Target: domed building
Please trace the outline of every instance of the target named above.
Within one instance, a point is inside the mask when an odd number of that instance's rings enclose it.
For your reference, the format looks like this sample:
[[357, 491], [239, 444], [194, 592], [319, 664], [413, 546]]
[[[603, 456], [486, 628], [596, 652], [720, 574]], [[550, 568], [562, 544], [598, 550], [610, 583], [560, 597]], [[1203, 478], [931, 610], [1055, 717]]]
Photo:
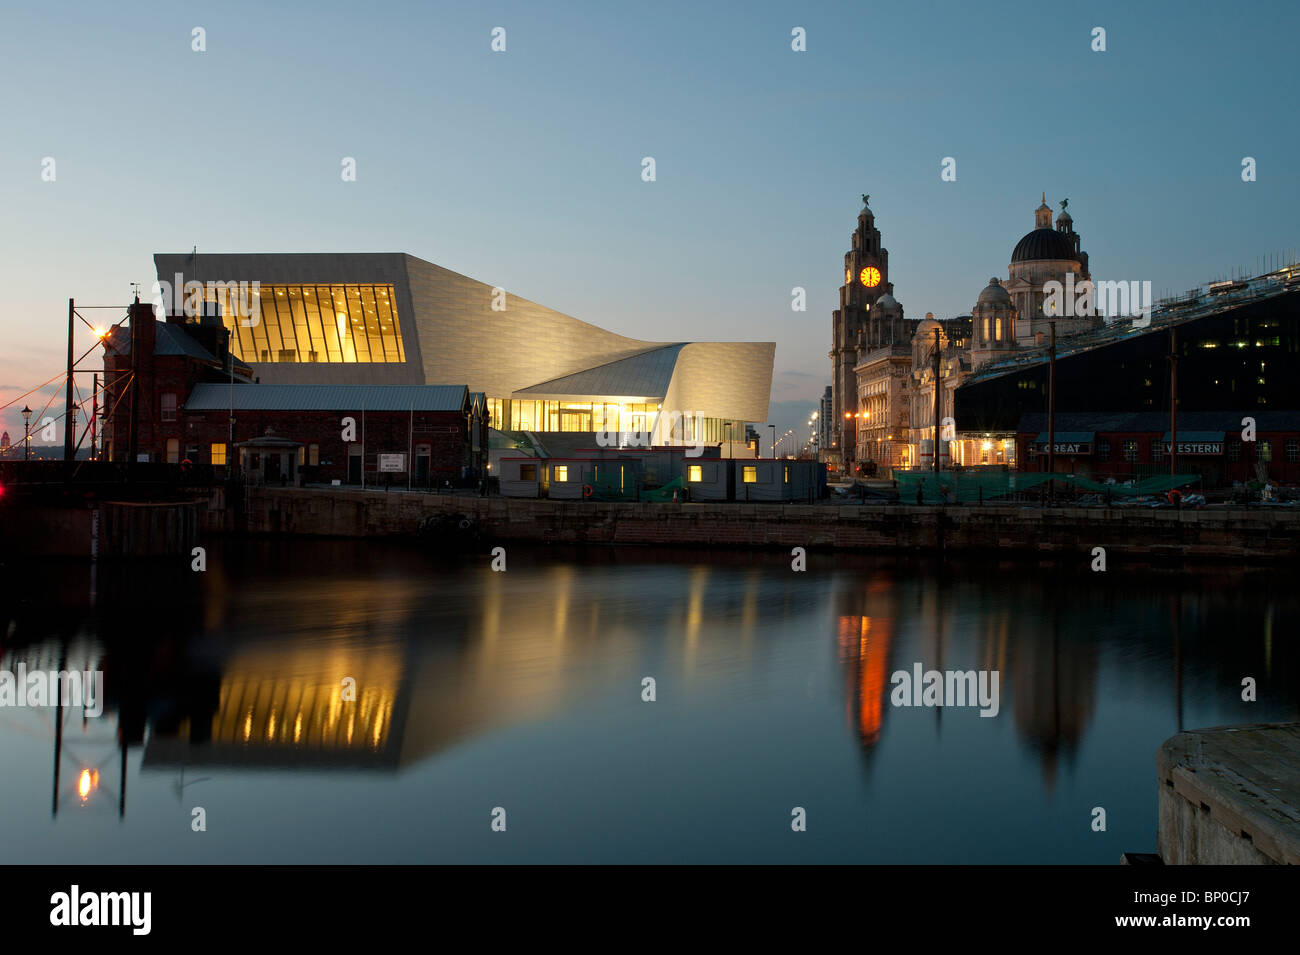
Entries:
[[911, 354], [907, 330], [909, 323], [904, 321], [902, 305], [887, 291], [871, 308], [872, 321], [885, 330], [887, 340], [870, 346], [864, 333], [860, 339], [853, 371], [857, 384], [857, 403], [853, 421], [855, 434], [853, 463], [862, 467], [854, 467], [851, 473], [871, 476], [893, 467], [907, 467], [910, 462], [908, 435], [910, 408], [908, 390], [911, 368]]
[[1017, 311], [1010, 294], [997, 277], [991, 277], [987, 286], [980, 293], [972, 313], [971, 368], [974, 370], [991, 361], [1005, 359], [1015, 352], [1015, 344]]
[[[1064, 199], [1054, 225], [1045, 194], [1034, 214], [1034, 228], [1014, 244], [1006, 282], [994, 277], [981, 289], [971, 315], [937, 321], [930, 313], [920, 322], [906, 320], [888, 279], [888, 259], [865, 196], [851, 250], [845, 255], [845, 284], [841, 289], [841, 308], [834, 313], [833, 384], [838, 446], [847, 473], [923, 465], [932, 462], [936, 377], [940, 385], [938, 420], [953, 415], [956, 390], [975, 369], [1046, 346], [1054, 321], [1058, 340], [1099, 326], [1102, 318], [1044, 313], [1045, 283], [1056, 281], [1068, 288], [1090, 280], [1089, 261]], [[1015, 464], [1014, 435], [961, 434], [959, 421], [951, 450], [951, 463], [963, 466]], [[948, 467], [948, 444], [941, 439], [940, 464]], [[938, 374], [935, 366], [937, 332]]]
[[1011, 340], [1019, 347], [1031, 347], [1046, 343], [1050, 321], [1056, 321], [1057, 338], [1089, 330], [1099, 325], [1102, 319], [1048, 314], [1044, 312], [1044, 283], [1055, 281], [1066, 284], [1068, 275], [1072, 274], [1074, 285], [1090, 279], [1087, 253], [1081, 250], [1081, 237], [1074, 231], [1072, 218], [1066, 210], [1069, 200], [1062, 200], [1062, 209], [1053, 229], [1051, 209], [1046, 202], [1044, 192], [1042, 202], [1035, 212], [1035, 228], [1020, 239], [1013, 249], [1005, 288], [1018, 314]]

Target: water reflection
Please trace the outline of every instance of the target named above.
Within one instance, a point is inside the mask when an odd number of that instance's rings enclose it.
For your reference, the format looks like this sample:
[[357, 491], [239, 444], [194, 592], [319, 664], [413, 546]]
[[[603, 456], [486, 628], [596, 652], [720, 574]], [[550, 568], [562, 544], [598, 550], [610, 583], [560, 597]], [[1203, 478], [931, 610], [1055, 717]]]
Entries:
[[[583, 745], [583, 734], [625, 733], [624, 749], [596, 768], [600, 789], [634, 792], [649, 746], [677, 755], [685, 770], [724, 786], [714, 734], [745, 752], [744, 776], [777, 786], [795, 758], [819, 767], [810, 779], [842, 780], [823, 794], [859, 811], [876, 801], [906, 803], [918, 786], [946, 787], [950, 767], [976, 760], [999, 767], [992, 788], [1024, 802], [1028, 786], [1014, 759], [1035, 765], [1042, 813], [1088, 746], [1139, 768], [1122, 780], [1141, 819], [1151, 822], [1154, 745], [1184, 724], [1296, 718], [1300, 692], [1295, 637], [1296, 597], [1271, 591], [1274, 573], [1237, 574], [1223, 587], [1223, 571], [1084, 576], [1064, 568], [993, 563], [960, 565], [815, 555], [806, 574], [792, 574], [783, 555], [512, 549], [508, 573], [492, 573], [483, 562], [363, 543], [261, 543], [215, 548], [205, 575], [157, 566], [100, 567], [93, 605], [86, 567], [17, 569], [5, 586], [0, 669], [90, 665], [105, 670], [106, 716], [86, 722], [73, 711], [0, 710], [0, 758], [6, 770], [40, 771], [33, 738], [54, 748], [54, 810], [110, 805], [126, 814], [130, 756], [137, 760], [140, 786], [164, 785], [180, 800], [188, 785], [221, 783], [233, 770], [261, 775], [240, 781], [240, 798], [253, 806], [292, 772], [388, 776], [395, 787], [356, 807], [357, 820], [380, 820], [405, 791], [403, 777], [469, 745], [497, 746], [520, 727], [565, 726], [539, 743], [557, 766]], [[892, 707], [890, 675], [918, 663], [929, 669], [989, 669], [1002, 673], [1000, 714]], [[640, 680], [650, 673], [660, 682], [659, 723], [638, 724]], [[855, 784], [843, 781], [841, 739], [848, 739], [874, 770]], [[37, 807], [8, 799], [0, 837], [29, 823]], [[702, 782], [657, 811], [685, 812], [709, 797]], [[962, 824], [957, 814], [928, 822], [938, 845]], [[883, 848], [850, 840], [831, 851], [865, 859]], [[1238, 700], [1243, 675], [1260, 680], [1259, 704]], [[624, 850], [641, 838], [633, 827], [625, 833]]]

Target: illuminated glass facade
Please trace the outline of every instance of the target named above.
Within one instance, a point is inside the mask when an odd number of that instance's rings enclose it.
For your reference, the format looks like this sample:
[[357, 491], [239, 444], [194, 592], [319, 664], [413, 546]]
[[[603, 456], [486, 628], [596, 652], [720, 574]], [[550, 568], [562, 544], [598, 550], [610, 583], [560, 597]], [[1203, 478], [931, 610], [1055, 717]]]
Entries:
[[244, 362], [396, 363], [405, 360], [393, 285], [379, 284], [261, 285], [259, 320], [248, 328], [240, 321], [233, 290], [208, 289], [208, 299], [219, 299], [223, 323], [234, 335], [233, 351]]
[[[660, 412], [659, 405], [649, 403], [581, 402], [487, 398], [490, 427], [505, 431], [569, 432], [598, 432], [603, 431], [642, 432], [651, 431]], [[725, 419], [696, 416], [687, 419], [690, 433], [679, 438], [690, 441], [723, 442], [726, 423]], [[739, 432], [743, 425], [733, 422], [733, 430]]]

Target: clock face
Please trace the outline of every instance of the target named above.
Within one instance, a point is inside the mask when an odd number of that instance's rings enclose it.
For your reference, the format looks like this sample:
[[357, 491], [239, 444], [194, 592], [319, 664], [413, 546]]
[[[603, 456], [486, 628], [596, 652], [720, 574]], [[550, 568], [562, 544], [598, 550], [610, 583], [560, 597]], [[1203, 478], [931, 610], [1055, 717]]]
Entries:
[[872, 288], [878, 285], [881, 280], [881, 273], [875, 266], [869, 266], [862, 269], [859, 277], [862, 285], [868, 288]]

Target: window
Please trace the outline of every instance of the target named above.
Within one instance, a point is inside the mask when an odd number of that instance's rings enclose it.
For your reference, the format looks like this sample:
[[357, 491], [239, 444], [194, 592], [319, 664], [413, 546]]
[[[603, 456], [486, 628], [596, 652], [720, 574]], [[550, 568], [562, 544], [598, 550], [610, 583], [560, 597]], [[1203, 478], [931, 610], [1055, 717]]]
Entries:
[[1227, 453], [1229, 462], [1239, 462], [1241, 458], [1242, 447], [1240, 441], [1234, 440], [1228, 443]]
[[1111, 450], [1109, 441], [1104, 439], [1099, 439], [1097, 443], [1097, 455], [1099, 461], [1106, 462], [1110, 461], [1110, 454]]
[[757, 467], [755, 466], [745, 465], [747, 466], [743, 466], [743, 483], [757, 483]]
[[175, 421], [177, 417], [177, 395], [173, 393], [166, 393], [162, 395], [161, 404], [161, 420], [165, 422]]
[[537, 481], [537, 466], [533, 464], [520, 465], [520, 481]]
[[1122, 451], [1124, 461], [1134, 463], [1138, 462], [1138, 440], [1130, 439], [1122, 442]]
[[1290, 438], [1286, 440], [1285, 447], [1286, 461], [1289, 463], [1295, 463], [1300, 462], [1300, 439]]
[[1153, 441], [1151, 447], [1151, 461], [1157, 463], [1163, 461], [1164, 453], [1163, 443], [1160, 441]]
[[995, 339], [1001, 342], [1002, 336], [1002, 320], [1000, 317], [995, 320]]
[[691, 482], [699, 482], [703, 480], [701, 465], [689, 465], [687, 480]]
[[166, 442], [166, 461], [170, 464], [175, 464], [179, 463], [179, 439], [175, 438], [169, 438]]
[[783, 467], [784, 474], [783, 476], [783, 480], [786, 484], [790, 483], [790, 469], [788, 465]]
[[557, 465], [553, 467], [553, 479], [558, 482], [568, 482], [568, 465]]
[[308, 460], [307, 462], [309, 466], [319, 466], [319, 444], [310, 444], [308, 448]]
[[299, 467], [302, 467], [306, 461], [306, 450], [305, 446], [299, 446], [297, 456], [298, 460], [297, 462]]
[[405, 360], [393, 286], [386, 284], [347, 285], [268, 285], [250, 282], [255, 320], [250, 321], [244, 308], [244, 321], [238, 321], [241, 311], [239, 300], [251, 290], [218, 289], [223, 325], [232, 332], [232, 351], [242, 360], [252, 360], [255, 355], [261, 362], [400, 362]]
[[989, 339], [990, 323], [987, 317], [983, 319], [983, 339], [988, 342]]
[[225, 466], [227, 462], [226, 457], [226, 445], [223, 443], [213, 443], [210, 448], [211, 466]]
[[1270, 440], [1260, 440], [1258, 446], [1259, 455], [1258, 459], [1262, 462], [1272, 462], [1272, 449]]

